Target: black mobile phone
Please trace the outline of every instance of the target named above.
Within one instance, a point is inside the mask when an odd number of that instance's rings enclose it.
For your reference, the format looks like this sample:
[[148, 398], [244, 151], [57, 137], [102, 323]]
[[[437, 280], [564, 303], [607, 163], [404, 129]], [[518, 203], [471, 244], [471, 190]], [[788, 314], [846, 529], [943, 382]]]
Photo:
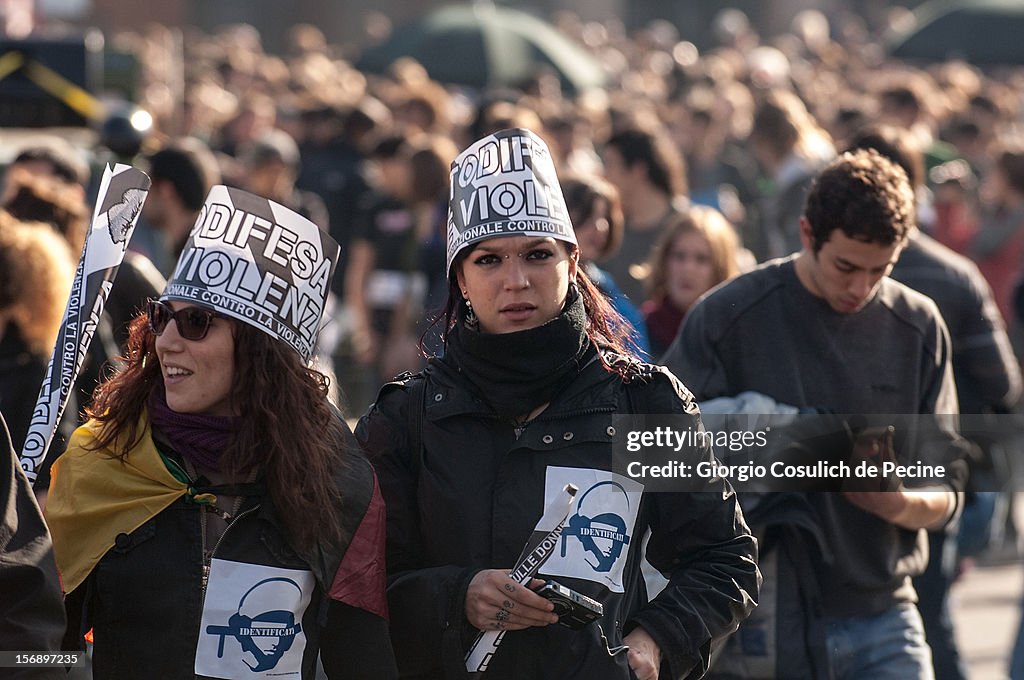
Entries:
[[574, 629], [581, 629], [603, 616], [603, 605], [599, 602], [566, 587], [554, 581], [549, 580], [535, 592], [554, 604], [554, 612], [559, 618], [559, 624]]

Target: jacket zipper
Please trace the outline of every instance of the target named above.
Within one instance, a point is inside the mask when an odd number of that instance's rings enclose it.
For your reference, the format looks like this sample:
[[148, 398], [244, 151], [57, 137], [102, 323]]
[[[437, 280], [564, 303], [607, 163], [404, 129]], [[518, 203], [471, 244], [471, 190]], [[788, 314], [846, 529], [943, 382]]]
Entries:
[[[208, 557], [206, 550], [206, 528], [205, 515], [201, 525], [201, 529], [202, 567], [202, 596], [204, 604], [213, 557], [226, 536], [237, 521], [261, 507], [258, 503], [257, 505], [238, 514], [228, 525], [218, 539]], [[205, 508], [199, 511], [205, 513]]]

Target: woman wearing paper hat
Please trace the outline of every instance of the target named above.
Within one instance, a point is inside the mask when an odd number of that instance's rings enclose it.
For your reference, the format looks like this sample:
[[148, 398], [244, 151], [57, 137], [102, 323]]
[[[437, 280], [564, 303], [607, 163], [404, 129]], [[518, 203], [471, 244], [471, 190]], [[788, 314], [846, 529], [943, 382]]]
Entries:
[[47, 516], [69, 609], [69, 642], [80, 646], [84, 633], [92, 629], [94, 678], [193, 678], [314, 677], [318, 653], [329, 678], [389, 678], [397, 676], [387, 631], [383, 563], [384, 510], [373, 472], [340, 415], [328, 402], [326, 379], [309, 365], [339, 247], [314, 225], [277, 204], [221, 185], [212, 189], [166, 290], [131, 324], [126, 367], [98, 388], [88, 412], [92, 419], [76, 432], [66, 453], [55, 465]]
[[[388, 595], [396, 656], [403, 678], [458, 678], [482, 670], [492, 679], [640, 679], [698, 677], [708, 668], [711, 645], [735, 629], [753, 607], [757, 592], [756, 548], [730, 486], [720, 479], [698, 485], [704, 493], [650, 493], [642, 483], [611, 470], [616, 413], [674, 414], [683, 423], [696, 426], [697, 409], [686, 389], [664, 368], [641, 363], [626, 350], [621, 320], [579, 268], [577, 243], [546, 146], [531, 131], [518, 129], [499, 132], [477, 141], [453, 162], [448, 234], [449, 301], [444, 315], [445, 357], [431, 360], [426, 371], [386, 385], [355, 431], [379, 473], [388, 512]], [[532, 590], [549, 578], [593, 603], [576, 630], [560, 624], [551, 602]], [[686, 446], [676, 454], [689, 465], [712, 458], [708, 449]], [[644, 555], [669, 581], [652, 571], [648, 580], [640, 568]]]

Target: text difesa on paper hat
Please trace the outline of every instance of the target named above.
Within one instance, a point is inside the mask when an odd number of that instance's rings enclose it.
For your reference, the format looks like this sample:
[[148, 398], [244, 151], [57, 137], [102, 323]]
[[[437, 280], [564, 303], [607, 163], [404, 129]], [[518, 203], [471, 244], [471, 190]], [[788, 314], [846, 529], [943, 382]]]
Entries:
[[459, 251], [474, 243], [498, 236], [531, 236], [550, 237], [576, 244], [576, 237], [569, 217], [550, 153], [545, 143], [531, 131], [519, 128], [500, 131], [478, 140], [459, 155], [452, 164], [447, 233], [447, 271], [451, 276], [451, 266]]
[[321, 325], [321, 319], [341, 246], [313, 223], [279, 204], [238, 189], [217, 185], [209, 194], [161, 299], [195, 303], [211, 308], [258, 328], [295, 349], [305, 362], [310, 359]]

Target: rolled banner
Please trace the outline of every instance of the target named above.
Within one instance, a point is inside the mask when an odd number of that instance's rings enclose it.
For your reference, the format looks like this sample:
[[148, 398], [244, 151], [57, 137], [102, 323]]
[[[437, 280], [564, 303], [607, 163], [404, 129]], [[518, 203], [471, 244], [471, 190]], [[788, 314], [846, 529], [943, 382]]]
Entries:
[[106, 167], [100, 185], [92, 221], [75, 275], [62, 323], [38, 397], [20, 457], [21, 466], [30, 481], [34, 481], [51, 443], [96, 329], [99, 319], [140, 214], [150, 186], [150, 178], [140, 170], [123, 164]]
[[[561, 495], [553, 499], [545, 510], [509, 575], [512, 580], [524, 584], [528, 583], [533, 576], [544, 563], [555, 551], [578, 488], [571, 484], [566, 484]], [[481, 673], [485, 671], [504, 636], [505, 631], [482, 631], [476, 638], [470, 647], [465, 658], [467, 671], [471, 673]]]

